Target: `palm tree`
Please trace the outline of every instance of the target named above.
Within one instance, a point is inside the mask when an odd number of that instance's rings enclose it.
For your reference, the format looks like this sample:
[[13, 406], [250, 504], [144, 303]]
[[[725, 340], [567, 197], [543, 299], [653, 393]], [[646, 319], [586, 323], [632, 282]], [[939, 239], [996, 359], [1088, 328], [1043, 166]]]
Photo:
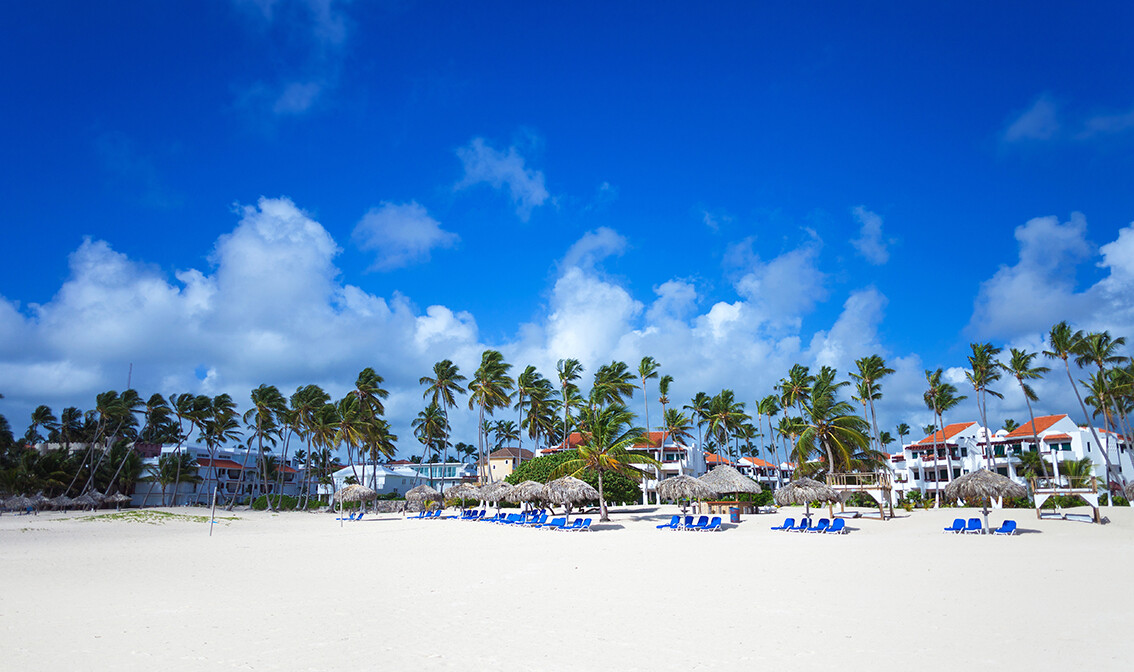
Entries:
[[[515, 407], [518, 412], [518, 427], [522, 428], [524, 424], [524, 410], [525, 402], [531, 395], [541, 377], [534, 365], [528, 365], [516, 380], [516, 402]], [[517, 459], [517, 466], [522, 462], [522, 433], [517, 430], [516, 438], [518, 442]]]
[[528, 389], [529, 403], [528, 413], [520, 427], [527, 430], [535, 445], [535, 450], [539, 449], [539, 440], [541, 436], [547, 438], [546, 445], [550, 446], [552, 442], [550, 438], [554, 433], [559, 401], [553, 398], [554, 388], [551, 381], [536, 373], [536, 377]]
[[577, 359], [559, 359], [556, 367], [561, 390], [561, 398], [563, 406], [563, 448], [568, 447], [568, 438], [570, 434], [569, 413], [571, 402], [570, 391], [577, 386], [573, 383], [578, 380], [584, 371], [582, 364]]
[[821, 371], [810, 390], [805, 401], [801, 403], [803, 416], [795, 451], [796, 461], [801, 464], [817, 452], [826, 456], [827, 473], [852, 470], [852, 461], [861, 453], [868, 451], [870, 444], [869, 436], [870, 422], [854, 413], [854, 407], [848, 402], [837, 399], [836, 390], [842, 385], [834, 381], [834, 371]]
[[[955, 386], [942, 380], [943, 370], [939, 368], [932, 372], [924, 371], [929, 388], [923, 395], [927, 408], [933, 412], [941, 429], [942, 445], [945, 452], [947, 469], [950, 481], [953, 477], [951, 453], [948, 449], [943, 416], [944, 412], [954, 408], [967, 397], [963, 395], [958, 396]], [[940, 506], [940, 498], [941, 490], [939, 480], [935, 480], [935, 506]], [[937, 450], [935, 444], [933, 448], [935, 455]], [[930, 436], [933, 432], [931, 427]]]
[[[1001, 394], [993, 390], [989, 386], [1001, 377], [1001, 368], [995, 359], [1002, 349], [993, 346], [989, 343], [980, 344], [972, 343], [971, 348], [972, 354], [968, 359], [971, 368], [966, 373], [966, 378], [973, 388], [976, 395], [976, 400], [981, 419], [982, 428], [979, 442], [984, 445], [988, 438], [989, 426], [987, 420], [987, 398], [990, 394], [998, 398], [1002, 398]], [[986, 468], [992, 470], [992, 446], [989, 444], [981, 447], [986, 460]]]
[[[1090, 416], [1087, 411], [1086, 406], [1069, 368], [1069, 360], [1074, 354], [1077, 365], [1081, 366], [1080, 361], [1094, 361], [1094, 357], [1107, 355], [1106, 351], [1108, 343], [1101, 338], [1097, 343], [1085, 346], [1081, 343], [1086, 337], [1082, 331], [1073, 332], [1069, 324], [1064, 320], [1051, 327], [1048, 337], [1048, 348], [1042, 353], [1048, 358], [1062, 360], [1070, 383], [1074, 391], [1096, 446], [1099, 446], [1106, 466], [1107, 491], [1111, 493], [1110, 482], [1115, 473], [1106, 445], [1101, 441]], [[1097, 348], [1099, 352], [1087, 354], [1090, 350]]]
[[659, 395], [658, 399], [659, 403], [662, 407], [663, 417], [665, 414], [667, 406], [670, 402], [668, 395], [670, 387], [673, 381], [673, 376], [667, 374], [660, 377], [658, 384], [659, 391]]
[[[420, 411], [416, 419], [411, 423], [414, 435], [423, 444], [422, 462], [424, 462], [425, 454], [431, 450], [437, 453], [440, 444], [447, 443], [448, 434], [446, 418], [440, 406], [432, 401], [424, 410]], [[414, 483], [416, 487], [418, 480], [415, 476]], [[420, 476], [422, 470], [417, 470]], [[432, 465], [429, 470], [432, 472]]]
[[597, 474], [600, 505], [600, 522], [609, 521], [604, 492], [604, 473], [609, 472], [618, 473], [640, 481], [645, 473], [635, 465], [660, 466], [657, 461], [645, 454], [632, 450], [633, 446], [642, 440], [643, 428], [631, 426], [634, 415], [623, 405], [615, 403], [610, 405], [586, 408], [581, 424], [583, 439], [577, 449], [576, 456], [563, 462], [552, 474], [553, 478], [569, 475], [577, 477], [587, 470], [594, 470]]
[[[910, 434], [911, 430], [907, 423], [903, 422], [897, 425], [896, 430], [898, 437], [899, 442], [904, 445], [904, 437]], [[927, 434], [931, 434], [933, 432], [927, 432]]]
[[696, 425], [698, 429], [698, 444], [699, 448], [704, 448], [703, 427], [707, 420], [708, 409], [712, 398], [704, 392], [697, 392], [693, 397], [689, 404], [685, 405], [683, 410], [689, 411], [691, 419]]
[[38, 433], [38, 429], [42, 427], [50, 432], [58, 427], [58, 420], [49, 407], [45, 405], [39, 405], [31, 414], [31, 423], [25, 435], [25, 441], [30, 444], [42, 443], [46, 439]]
[[623, 404], [626, 398], [632, 396], [634, 391], [633, 376], [627, 364], [621, 361], [612, 361], [611, 363], [600, 367], [596, 372], [589, 402], [590, 405]]
[[[179, 480], [191, 483], [201, 482], [201, 478], [197, 474], [198, 465], [194, 457], [187, 453], [174, 453], [161, 454], [156, 464], [150, 466], [147, 470], [152, 480], [160, 485], [162, 506], [166, 506], [166, 491], [168, 486]], [[176, 492], [174, 492], [174, 500], [176, 497]]]
[[495, 409], [507, 407], [511, 400], [511, 391], [514, 387], [514, 380], [506, 374], [512, 366], [505, 362], [501, 353], [494, 350], [487, 350], [482, 353], [482, 360], [469, 386], [470, 397], [469, 402], [469, 411], [475, 407], [479, 408], [478, 459], [479, 468], [485, 470], [481, 476], [486, 481], [489, 477], [488, 466], [484, 451], [486, 439], [484, 428], [485, 424], [485, 413], [491, 415]]
[[500, 449], [510, 442], [519, 440], [520, 436], [520, 432], [518, 427], [514, 421], [510, 420], [497, 420], [492, 426], [492, 431], [496, 438], [494, 449]]
[[[644, 356], [639, 363], [638, 372], [643, 394], [643, 403], [644, 407], [646, 445], [647, 449], [653, 448], [649, 439], [650, 427], [648, 409], [647, 381], [659, 377], [658, 370], [661, 366], [652, 356]], [[649, 504], [649, 488], [647, 483], [643, 480], [643, 504]], [[656, 482], [660, 482], [661, 478], [660, 463], [655, 475]], [[659, 443], [659, 450], [664, 452], [664, 440]]]
[[[1038, 401], [1038, 397], [1028, 381], [1040, 379], [1046, 373], [1050, 371], [1049, 367], [1033, 366], [1032, 363], [1039, 353], [1030, 353], [1020, 349], [1012, 348], [1010, 352], [1010, 358], [1008, 364], [1000, 363], [1000, 367], [1017, 381], [1025, 398], [1028, 409], [1033, 435], [1033, 447], [1037, 452], [1042, 451], [1036, 426], [1034, 413], [1031, 405], [1033, 401]], [[1042, 475], [1046, 477], [1046, 470], [1043, 466], [1043, 460], [1039, 462], [1044, 472]]]
[[320, 386], [310, 384], [296, 389], [290, 398], [291, 413], [288, 417], [293, 424], [293, 430], [305, 443], [307, 450], [303, 451], [304, 470], [301, 509], [306, 509], [309, 501], [313, 460], [316, 456], [312, 443], [312, 428], [315, 416], [323, 406], [329, 402], [330, 397]]
[[879, 381], [886, 376], [895, 373], [894, 369], [887, 367], [885, 361], [881, 356], [874, 354], [855, 361], [857, 371], [850, 374], [857, 382], [856, 386], [858, 398], [864, 405], [864, 416], [867, 406], [869, 407], [871, 422], [875, 440], [881, 449], [881, 444], [874, 403], [882, 397]]
[[[248, 425], [252, 432], [248, 439], [249, 450], [244, 455], [240, 478], [238, 484], [238, 490], [243, 494], [243, 485], [251, 446], [254, 441], [257, 448], [257, 466], [261, 465], [259, 459], [264, 453], [264, 443], [266, 439], [270, 444], [275, 445], [279, 427], [278, 418], [286, 410], [286, 400], [275, 386], [262, 384], [251, 392], [252, 407], [243, 416], [243, 422]], [[265, 475], [261, 473], [262, 482], [266, 484], [267, 480]], [[274, 507], [269, 498], [268, 505], [274, 511]]]
[[782, 476], [782, 471], [780, 467], [781, 461], [779, 457], [779, 448], [773, 435], [775, 429], [772, 422], [772, 418], [780, 412], [779, 401], [778, 397], [774, 395], [768, 395], [757, 401], [757, 413], [759, 417], [767, 419], [769, 431], [768, 437], [771, 444], [770, 452], [774, 453], [774, 460], [776, 465], [777, 487], [783, 487]]
[[[1127, 343], [1125, 337], [1112, 338], [1107, 331], [1102, 332], [1086, 334], [1078, 343], [1074, 353], [1077, 365], [1083, 367], [1093, 363], [1098, 367], [1097, 380], [1092, 381], [1091, 387], [1102, 394], [1097, 405], [1102, 410], [1105, 424], [1115, 431], [1120, 430], [1112, 421], [1111, 412], [1116, 407], [1112, 382], [1107, 370], [1107, 365], [1118, 365], [1126, 359], [1118, 354], [1119, 349]], [[1121, 469], [1121, 460], [1119, 462], [1117, 470], [1121, 485], [1125, 486], [1125, 479]], [[1109, 456], [1109, 443], [1100, 443], [1100, 451]], [[1108, 482], [1108, 493], [1110, 488]]]
[[744, 411], [745, 404], [736, 400], [732, 390], [726, 389], [720, 392], [711, 399], [707, 411], [707, 421], [709, 433], [721, 446], [729, 446], [731, 438], [748, 418]]
[[665, 411], [663, 419], [663, 430], [674, 443], [681, 446], [685, 445], [683, 442], [692, 438], [691, 433], [692, 423], [689, 417], [684, 414], [678, 409], [672, 408]]
[[[424, 376], [419, 379], [419, 384], [427, 386], [422, 398], [432, 398], [432, 402], [441, 408], [446, 423], [446, 433], [449, 433], [448, 410], [456, 406], [456, 396], [465, 394], [466, 390], [461, 383], [466, 380], [466, 376], [461, 375], [457, 366], [448, 358], [434, 364], [432, 377]], [[445, 462], [448, 462], [448, 441], [445, 445]], [[444, 489], [444, 482], [442, 482], [442, 493]]]

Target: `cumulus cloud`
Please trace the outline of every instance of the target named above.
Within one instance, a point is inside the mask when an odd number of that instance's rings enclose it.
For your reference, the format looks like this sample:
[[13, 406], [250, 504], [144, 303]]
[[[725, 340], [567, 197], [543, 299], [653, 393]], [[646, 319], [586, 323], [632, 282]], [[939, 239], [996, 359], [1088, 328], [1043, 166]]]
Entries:
[[1048, 94], [1043, 94], [1033, 102], [1031, 106], [1011, 121], [1005, 130], [1002, 137], [1006, 143], [1034, 140], [1049, 140], [1061, 129], [1056, 104]]
[[[817, 267], [821, 245], [814, 239], [764, 262], [755, 252], [750, 252], [747, 270], [735, 284], [736, 291], [750, 302], [759, 315], [758, 319], [774, 326], [787, 326], [798, 328], [801, 318], [812, 310], [817, 302], [824, 300], [827, 294], [825, 285], [826, 275]], [[744, 258], [744, 254], [734, 252], [734, 258]]]
[[425, 208], [416, 202], [401, 204], [385, 202], [370, 210], [355, 227], [351, 238], [360, 249], [377, 252], [377, 258], [371, 269], [386, 271], [429, 260], [431, 250], [435, 248], [452, 248], [459, 240], [457, 234], [442, 229], [438, 221], [429, 216]]
[[862, 206], [857, 206], [852, 209], [853, 215], [860, 225], [859, 236], [851, 240], [852, 245], [860, 255], [873, 265], [885, 264], [889, 259], [888, 241], [883, 238], [882, 230], [883, 220], [879, 215], [866, 209]]
[[808, 351], [811, 359], [820, 366], [829, 366], [846, 371], [852, 369], [855, 359], [878, 353], [882, 348], [877, 337], [877, 329], [884, 317], [884, 311], [888, 301], [884, 295], [875, 288], [871, 287], [853, 292], [844, 303], [842, 312], [830, 330], [817, 332], [813, 337]]
[[543, 172], [525, 167], [525, 160], [513, 145], [503, 152], [488, 145], [483, 138], [474, 138], [467, 146], [458, 148], [457, 154], [463, 164], [464, 175], [455, 188], [459, 190], [480, 184], [487, 184], [495, 189], [507, 188], [517, 215], [522, 221], [528, 221], [533, 210], [547, 201], [550, 195], [546, 188]]
[[1114, 114], [1101, 114], [1090, 117], [1085, 121], [1082, 136], [1087, 137], [1098, 135], [1105, 135], [1121, 133], [1134, 129], [1134, 109]]
[[627, 239], [609, 227], [601, 227], [593, 231], [588, 232], [571, 246], [562, 259], [561, 266], [565, 268], [574, 267], [590, 268], [607, 257], [621, 255], [627, 247]]

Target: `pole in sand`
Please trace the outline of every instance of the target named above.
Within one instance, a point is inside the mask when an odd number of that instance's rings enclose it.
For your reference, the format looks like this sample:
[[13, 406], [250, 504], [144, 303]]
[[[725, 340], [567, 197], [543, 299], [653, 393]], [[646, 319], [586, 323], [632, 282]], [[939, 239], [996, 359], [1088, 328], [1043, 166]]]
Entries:
[[212, 502], [211, 506], [210, 519], [209, 535], [211, 538], [212, 534], [213, 527], [216, 523], [215, 518], [215, 509], [217, 490], [217, 486], [214, 486], [214, 491], [212, 495]]

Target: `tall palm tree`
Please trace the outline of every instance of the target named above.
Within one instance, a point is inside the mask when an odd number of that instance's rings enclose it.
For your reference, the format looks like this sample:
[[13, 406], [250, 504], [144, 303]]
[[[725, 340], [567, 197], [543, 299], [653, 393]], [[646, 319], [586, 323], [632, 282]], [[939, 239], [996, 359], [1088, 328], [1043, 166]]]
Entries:
[[852, 463], [857, 455], [869, 449], [870, 443], [869, 435], [870, 423], [864, 418], [857, 415], [849, 402], [838, 399], [836, 391], [842, 385], [834, 380], [834, 371], [822, 371], [801, 403], [803, 414], [795, 454], [796, 461], [801, 464], [817, 452], [826, 457], [827, 472], [852, 471]]
[[[1032, 362], [1040, 354], [1034, 352], [1030, 353], [1020, 349], [1010, 348], [1010, 361], [1006, 364], [1002, 362], [998, 365], [1017, 381], [1025, 398], [1029, 413], [1030, 422], [1033, 432], [1033, 449], [1039, 453], [1043, 451], [1040, 443], [1033, 410], [1031, 403], [1039, 400], [1029, 381], [1041, 379], [1044, 374], [1050, 371], [1050, 367], [1038, 366], [1033, 366]], [[1046, 469], [1040, 459], [1042, 474], [1046, 478]]]
[[[643, 397], [646, 445], [647, 449], [652, 449], [649, 439], [650, 430], [647, 385], [647, 381], [659, 377], [658, 370], [661, 366], [652, 356], [644, 356], [639, 363], [638, 371]], [[643, 480], [643, 504], [649, 504], [649, 488], [647, 483]], [[660, 463], [655, 475], [656, 482], [660, 482], [661, 478]], [[659, 450], [664, 452], [664, 440], [659, 443]]]
[[[542, 377], [533, 365], [528, 365], [516, 380], [516, 402], [515, 407], [518, 412], [518, 428], [523, 428], [525, 424], [524, 419], [524, 411], [525, 403], [531, 396]], [[522, 462], [522, 432], [517, 431], [518, 450], [517, 455], [517, 466]]]
[[736, 400], [733, 391], [725, 388], [710, 400], [707, 415], [707, 422], [709, 433], [722, 447], [729, 447], [731, 439], [748, 418], [744, 411], [745, 403]]
[[[411, 424], [415, 437], [423, 444], [422, 461], [423, 462], [428, 451], [439, 452], [440, 445], [447, 442], [448, 435], [446, 418], [440, 406], [432, 401], [426, 408], [422, 410]], [[414, 483], [416, 487], [418, 479], [415, 475]], [[417, 474], [421, 474], [420, 468]]]
[[646, 473], [636, 465], [656, 467], [659, 463], [648, 455], [632, 450], [633, 446], [642, 440], [643, 428], [632, 426], [633, 414], [623, 405], [615, 403], [599, 407], [587, 407], [580, 425], [583, 430], [583, 440], [577, 449], [576, 456], [563, 462], [552, 474], [553, 479], [567, 475], [577, 476], [588, 470], [593, 470], [597, 473], [600, 505], [600, 521], [609, 521], [604, 490], [604, 475], [608, 472], [618, 473], [640, 481]]
[[570, 431], [569, 416], [569, 410], [571, 406], [570, 393], [575, 386], [575, 381], [579, 380], [584, 371], [582, 364], [576, 359], [569, 358], [557, 360], [557, 374], [561, 390], [561, 399], [563, 407], [563, 447], [568, 448]]
[[882, 398], [880, 383], [881, 379], [888, 375], [893, 374], [895, 370], [886, 366], [885, 360], [877, 354], [875, 354], [855, 360], [857, 370], [849, 375], [856, 380], [857, 397], [864, 404], [864, 415], [868, 406], [875, 441], [881, 448], [881, 444], [874, 402]]
[[993, 449], [988, 440], [989, 425], [987, 419], [987, 397], [991, 395], [1001, 399], [1003, 395], [988, 386], [1001, 378], [1001, 369], [995, 358], [1003, 350], [988, 343], [980, 344], [974, 342], [971, 346], [972, 353], [968, 359], [971, 368], [966, 371], [966, 378], [974, 390], [981, 419], [982, 429], [978, 441], [982, 444], [982, 448], [986, 461], [986, 468], [992, 470], [992, 457]]
[[[1117, 353], [1126, 343], [1125, 337], [1112, 338], [1108, 331], [1086, 334], [1078, 343], [1075, 352], [1076, 362], [1081, 368], [1093, 363], [1098, 367], [1097, 378], [1090, 386], [1102, 394], [1098, 406], [1103, 411], [1104, 423], [1117, 432], [1121, 430], [1112, 419], [1111, 414], [1117, 407], [1113, 382], [1107, 369], [1108, 365], [1119, 365], [1126, 359]], [[1125, 485], [1125, 480], [1119, 460], [1117, 470], [1121, 485]], [[1109, 444], [1100, 444], [1100, 448], [1104, 454], [1109, 454]]]
[[499, 449], [503, 447], [508, 443], [519, 440], [521, 435], [516, 422], [509, 420], [497, 420], [492, 426], [492, 431], [496, 438], [494, 445], [494, 449]]
[[490, 478], [485, 451], [486, 434], [484, 430], [486, 413], [491, 415], [495, 409], [508, 407], [511, 400], [511, 392], [515, 384], [513, 379], [506, 374], [512, 366], [505, 362], [502, 354], [494, 350], [487, 350], [482, 353], [482, 360], [469, 385], [469, 410], [479, 408], [478, 457], [478, 468], [483, 469], [482, 480], [486, 481]]
[[[278, 418], [286, 410], [286, 400], [276, 387], [272, 385], [261, 384], [251, 392], [252, 407], [243, 415], [243, 421], [250, 429], [249, 448], [254, 441], [257, 448], [257, 467], [261, 464], [259, 457], [263, 455], [265, 440], [274, 446], [279, 428]], [[244, 455], [238, 489], [243, 492], [244, 479], [248, 466], [249, 450]], [[259, 476], [264, 484], [268, 481], [262, 472]], [[276, 510], [268, 498], [268, 504], [272, 511]]]
[[771, 451], [774, 455], [774, 459], [776, 466], [777, 487], [783, 487], [782, 476], [782, 471], [780, 467], [781, 461], [779, 455], [779, 448], [774, 436], [774, 428], [772, 418], [780, 412], [779, 401], [777, 395], [768, 395], [757, 401], [757, 413], [759, 417], [767, 419], [768, 429], [768, 437], [771, 444]]
[[31, 414], [31, 423], [25, 435], [25, 441], [31, 444], [44, 442], [45, 438], [38, 433], [41, 427], [50, 432], [58, 427], [58, 420], [49, 407], [45, 405], [39, 405]]
[[911, 430], [907, 423], [903, 422], [898, 424], [896, 428], [896, 432], [898, 436], [898, 440], [904, 447], [904, 437], [910, 434]]
[[[1048, 350], [1043, 351], [1044, 355], [1051, 359], [1059, 359], [1063, 361], [1069, 382], [1075, 393], [1083, 414], [1096, 445], [1100, 448], [1105, 464], [1107, 479], [1107, 491], [1111, 492], [1110, 481], [1117, 474], [1105, 445], [1100, 439], [1090, 415], [1087, 411], [1083, 398], [1069, 368], [1069, 359], [1075, 355], [1077, 366], [1085, 351], [1093, 346], [1085, 346], [1081, 343], [1087, 336], [1081, 331], [1073, 332], [1071, 326], [1065, 321], [1061, 321], [1052, 327], [1048, 335]], [[1089, 358], [1082, 361], [1093, 361]], [[1100, 347], [1107, 343], [1099, 343]]]
[[[942, 380], [943, 370], [939, 368], [932, 372], [924, 371], [929, 387], [923, 396], [927, 408], [933, 411], [941, 431], [942, 443], [945, 452], [947, 469], [950, 481], [953, 477], [952, 458], [946, 442], [944, 418], [944, 412], [954, 408], [967, 397], [963, 395], [958, 395], [955, 386]], [[935, 506], [940, 506], [941, 489], [939, 480], [935, 480]], [[937, 448], [932, 448], [936, 452]]]
[[658, 401], [662, 408], [663, 417], [665, 413], [668, 405], [670, 403], [669, 394], [670, 387], [674, 380], [673, 376], [667, 374], [660, 377], [658, 384], [659, 394]]
[[703, 428], [707, 421], [709, 405], [712, 399], [706, 392], [697, 392], [692, 398], [689, 404], [685, 405], [683, 410], [689, 411], [691, 419], [698, 428], [698, 449], [704, 449]]
[[[459, 368], [450, 359], [444, 359], [434, 364], [432, 377], [424, 376], [419, 379], [419, 384], [427, 386], [422, 398], [431, 398], [433, 403], [440, 407], [444, 415], [446, 426], [446, 434], [449, 430], [448, 411], [457, 405], [456, 396], [466, 394], [466, 389], [461, 385], [467, 378], [459, 373]], [[444, 461], [448, 463], [448, 442], [446, 442]], [[442, 492], [445, 485], [442, 481]]]
[[666, 410], [663, 419], [663, 430], [676, 445], [683, 446], [684, 442], [691, 439], [692, 422], [689, 417], [682, 413], [679, 409], [672, 408]]
[[635, 387], [633, 381], [634, 377], [627, 364], [621, 361], [612, 361], [611, 363], [599, 367], [595, 374], [589, 405], [624, 404], [626, 399], [633, 394]]

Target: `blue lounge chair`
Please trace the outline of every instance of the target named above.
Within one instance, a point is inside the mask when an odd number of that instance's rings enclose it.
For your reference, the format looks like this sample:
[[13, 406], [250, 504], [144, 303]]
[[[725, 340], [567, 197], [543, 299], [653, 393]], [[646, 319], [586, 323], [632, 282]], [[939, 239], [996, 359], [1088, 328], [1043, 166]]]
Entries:
[[501, 524], [516, 524], [520, 523], [524, 520], [524, 516], [520, 514], [507, 514], [505, 518], [496, 521]]
[[822, 518], [818, 521], [817, 525], [804, 531], [811, 533], [823, 533], [827, 530], [830, 525], [830, 520], [826, 518]]
[[790, 517], [785, 519], [783, 523], [779, 526], [772, 527], [769, 529], [779, 531], [784, 531], [792, 529], [795, 524], [795, 519]]
[[980, 518], [970, 518], [964, 531], [965, 533], [974, 534], [981, 534], [983, 531]]
[[356, 521], [360, 521], [364, 518], [365, 512], [359, 512], [357, 518], [353, 519]]
[[690, 515], [691, 516], [685, 516], [680, 526], [680, 529], [686, 529], [692, 527], [694, 522], [694, 517]]
[[951, 527], [947, 527], [943, 528], [943, 533], [954, 533], [954, 534], [963, 532], [965, 528], [965, 519], [955, 519]]
[[695, 531], [699, 531], [703, 529], [708, 526], [709, 522], [709, 517], [705, 515], [701, 515], [698, 519], [696, 523], [692, 525], [686, 525], [686, 530]]
[[562, 529], [566, 524], [566, 518], [553, 518], [550, 522], [539, 525], [539, 529]]
[[477, 521], [483, 519], [486, 512], [485, 510], [475, 510], [471, 511], [469, 516], [463, 519], [467, 521]]
[[713, 517], [707, 526], [698, 530], [701, 531], [720, 531], [721, 529], [722, 519], [719, 517]]
[[576, 522], [577, 524], [570, 528], [565, 528], [565, 530], [572, 531], [591, 531], [592, 518], [588, 517]]
[[668, 524], [658, 525], [656, 527], [657, 529], [670, 530], [675, 530], [679, 528], [681, 524], [681, 515], [674, 515]]
[[526, 524], [528, 525], [526, 526], [537, 527], [547, 522], [548, 514], [544, 513], [541, 513]]
[[992, 531], [992, 534], [1001, 535], [1013, 535], [1017, 534], [1017, 523], [1013, 520], [1005, 520], [1001, 527]]
[[825, 531], [826, 534], [846, 534], [845, 520], [841, 518], [837, 518], [832, 523]]
[[356, 513], [352, 512], [349, 516], [348, 518], [344, 518], [340, 517], [336, 518], [337, 521], [351, 521], [355, 520]]
[[798, 524], [794, 527], [789, 529], [788, 531], [797, 532], [803, 532], [807, 530], [810, 526], [810, 519], [806, 518], [802, 518]]

